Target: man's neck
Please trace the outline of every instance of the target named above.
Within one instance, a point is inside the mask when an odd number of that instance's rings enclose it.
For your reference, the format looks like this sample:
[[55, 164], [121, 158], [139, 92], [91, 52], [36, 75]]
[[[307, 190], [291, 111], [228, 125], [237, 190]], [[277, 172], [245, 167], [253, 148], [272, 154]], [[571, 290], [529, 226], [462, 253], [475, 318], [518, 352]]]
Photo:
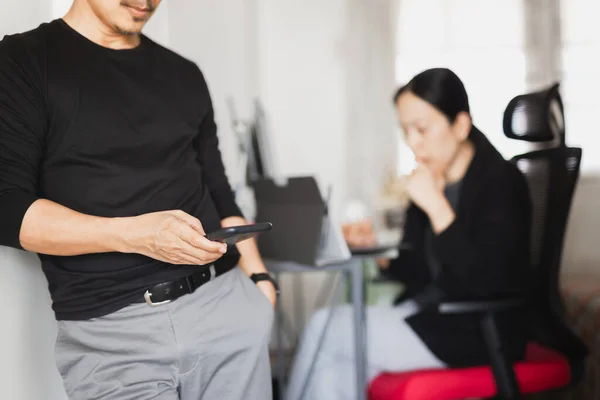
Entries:
[[94, 13], [94, 12], [85, 5], [80, 5], [76, 2], [63, 19], [70, 27], [91, 41], [101, 46], [108, 48], [117, 50], [124, 49], [131, 49], [137, 47], [140, 43], [140, 35], [127, 35], [117, 32], [113, 29], [102, 22]]

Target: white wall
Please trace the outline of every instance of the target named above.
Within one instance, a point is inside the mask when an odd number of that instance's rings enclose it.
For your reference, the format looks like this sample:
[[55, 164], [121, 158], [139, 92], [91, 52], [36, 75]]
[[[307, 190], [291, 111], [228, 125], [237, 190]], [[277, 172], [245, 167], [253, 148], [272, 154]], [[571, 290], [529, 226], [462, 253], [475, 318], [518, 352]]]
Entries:
[[276, 135], [274, 142], [281, 172], [286, 176], [303, 175], [315, 175], [324, 189], [333, 184], [333, 205], [336, 210], [346, 189], [343, 175], [346, 158], [345, 149], [346, 107], [345, 72], [343, 62], [343, 45], [345, 5], [345, 0], [332, 0], [325, 2], [317, 0], [302, 1], [285, 0], [275, 2], [265, 1], [259, 2], [259, 30], [260, 58], [259, 69], [260, 95], [271, 118], [272, 128]]
[[[252, 99], [258, 95], [264, 105], [267, 114], [277, 170], [283, 176], [316, 175], [324, 191], [333, 184], [333, 211], [340, 216], [342, 203], [350, 196], [369, 197], [369, 193], [376, 192], [383, 168], [395, 166], [395, 124], [389, 99], [394, 87], [394, 50], [393, 0], [380, 1], [376, 8], [361, 1], [332, 0], [325, 2], [316, 0], [304, 1], [232, 0], [217, 2], [206, 0], [187, 1], [169, 2], [169, 40], [172, 48], [198, 63], [204, 72], [210, 86], [225, 160], [230, 176], [234, 176], [237, 157], [226, 101], [227, 96], [233, 96], [241, 116], [250, 117]], [[368, 190], [357, 190], [356, 178], [367, 183]], [[390, 140], [392, 146], [381, 146], [381, 140]]]
[[0, 0], [0, 10], [3, 10], [0, 14], [0, 37], [10, 33], [14, 33], [32, 29], [36, 27], [41, 23], [49, 19], [50, 14], [51, 16], [52, 3], [44, 0], [31, 0], [27, 1], [11, 0]]
[[213, 100], [221, 150], [229, 177], [235, 183], [238, 166], [237, 144], [231, 125], [231, 115], [227, 106], [227, 98], [231, 97], [234, 101], [239, 116], [243, 118], [251, 118], [252, 99], [257, 96], [257, 66], [258, 61], [256, 31], [256, 0], [230, 0], [217, 2], [206, 0], [179, 0], [168, 3], [169, 39], [170, 47], [174, 50], [197, 63], [205, 75]]
[[56, 336], [56, 322], [50, 307], [51, 302], [47, 287], [47, 282], [41, 270], [39, 261], [35, 255], [11, 249], [0, 247], [0, 291], [3, 297], [3, 306], [0, 310], [0, 319], [1, 323], [0, 338], [0, 384], [3, 399], [34, 400], [40, 399], [55, 400], [66, 399], [61, 380], [54, 363], [54, 344]]
[[394, 88], [394, 42], [395, 34], [392, 1], [380, 1], [374, 4], [361, 1], [331, 0], [326, 2], [314, 0], [300, 2], [288, 0], [276, 2], [259, 1], [259, 91], [271, 118], [279, 164], [282, 173], [286, 175], [310, 174], [317, 177], [324, 191], [332, 184], [333, 194], [331, 201], [334, 216], [340, 217], [343, 205], [350, 197], [358, 197], [372, 205], [374, 196], [379, 192], [384, 169], [395, 167], [395, 123], [390, 98]]
[[169, 46], [169, 15], [168, 13], [171, 2], [166, 1], [161, 4], [144, 29], [144, 34], [151, 38], [155, 41], [165, 46]]
[[[0, 247], [0, 293], [2, 293], [3, 305], [0, 310], [0, 386], [3, 399], [27, 400], [66, 400], [60, 377], [54, 365], [54, 343], [56, 335], [56, 323], [50, 307], [50, 299], [47, 288], [47, 282], [41, 270], [39, 261], [35, 255], [11, 249]], [[32, 29], [51, 18], [52, 4], [44, 0], [0, 0], [0, 36]]]

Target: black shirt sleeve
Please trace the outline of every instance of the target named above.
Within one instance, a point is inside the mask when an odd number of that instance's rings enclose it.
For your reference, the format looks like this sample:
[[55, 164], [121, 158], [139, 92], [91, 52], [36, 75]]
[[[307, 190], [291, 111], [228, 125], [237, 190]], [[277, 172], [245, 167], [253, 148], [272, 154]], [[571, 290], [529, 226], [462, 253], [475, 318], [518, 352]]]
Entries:
[[200, 125], [200, 131], [195, 144], [196, 149], [198, 153], [198, 160], [202, 167], [203, 173], [203, 181], [206, 183], [221, 219], [233, 216], [243, 216], [243, 215], [237, 204], [226, 174], [221, 155], [217, 133], [217, 128], [214, 117], [214, 112], [210, 95], [209, 90], [203, 76], [201, 75], [203, 95], [205, 96], [208, 102], [208, 109]]
[[436, 279], [436, 285], [446, 293], [472, 298], [511, 295], [518, 294], [527, 282], [529, 263], [529, 242], [531, 210], [526, 183], [516, 171], [505, 180], [503, 185], [500, 181], [491, 192], [487, 194], [485, 202], [478, 213], [477, 222], [473, 229], [466, 229], [467, 224], [459, 212], [453, 223], [444, 231], [433, 239], [433, 245], [442, 265], [441, 275]]
[[32, 49], [14, 37], [6, 37], [0, 43], [0, 244], [21, 249], [19, 237], [24, 215], [33, 202], [37, 200], [39, 164], [42, 158], [46, 128], [45, 106], [41, 74]]

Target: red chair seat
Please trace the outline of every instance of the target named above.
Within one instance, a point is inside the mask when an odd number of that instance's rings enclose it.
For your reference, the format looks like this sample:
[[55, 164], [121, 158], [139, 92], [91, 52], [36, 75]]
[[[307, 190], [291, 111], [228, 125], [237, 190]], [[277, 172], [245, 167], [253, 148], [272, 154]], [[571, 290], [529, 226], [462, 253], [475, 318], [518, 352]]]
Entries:
[[[459, 369], [444, 369], [424, 370], [401, 373], [384, 373], [375, 378], [371, 383], [369, 389], [369, 400], [454, 400], [470, 398], [485, 398], [495, 396], [497, 392], [492, 372], [490, 366]], [[515, 371], [522, 394], [537, 393], [566, 386], [571, 380], [569, 361], [559, 353], [530, 342], [527, 349], [525, 360], [515, 364]]]

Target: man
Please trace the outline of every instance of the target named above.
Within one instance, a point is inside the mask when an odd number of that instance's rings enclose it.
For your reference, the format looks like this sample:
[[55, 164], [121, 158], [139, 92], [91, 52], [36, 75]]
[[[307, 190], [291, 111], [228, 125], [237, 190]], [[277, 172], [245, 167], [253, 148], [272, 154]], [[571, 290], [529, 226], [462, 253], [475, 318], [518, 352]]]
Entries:
[[275, 282], [267, 275], [254, 241], [246, 241], [228, 250], [224, 244], [209, 241], [204, 234], [224, 226], [245, 224], [224, 172], [208, 88], [198, 67], [139, 33], [158, 6], [161, 0], [76, 0], [66, 16], [25, 33], [4, 37], [0, 47], [0, 244], [38, 253], [49, 285], [59, 329], [56, 347], [56, 361], [70, 399], [122, 400], [135, 399], [267, 399], [271, 397], [268, 341], [276, 296]]

